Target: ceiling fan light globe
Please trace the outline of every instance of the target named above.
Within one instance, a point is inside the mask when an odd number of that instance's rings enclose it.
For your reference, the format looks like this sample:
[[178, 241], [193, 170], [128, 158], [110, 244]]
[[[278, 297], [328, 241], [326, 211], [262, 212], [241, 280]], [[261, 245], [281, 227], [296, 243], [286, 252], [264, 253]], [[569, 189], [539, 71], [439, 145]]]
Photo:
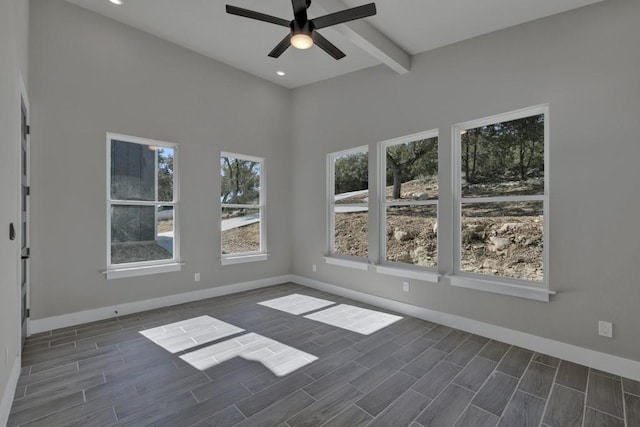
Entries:
[[297, 33], [299, 34], [294, 34], [291, 38], [290, 42], [292, 46], [298, 49], [304, 50], [309, 48], [314, 45], [312, 37], [309, 35], [301, 33]]

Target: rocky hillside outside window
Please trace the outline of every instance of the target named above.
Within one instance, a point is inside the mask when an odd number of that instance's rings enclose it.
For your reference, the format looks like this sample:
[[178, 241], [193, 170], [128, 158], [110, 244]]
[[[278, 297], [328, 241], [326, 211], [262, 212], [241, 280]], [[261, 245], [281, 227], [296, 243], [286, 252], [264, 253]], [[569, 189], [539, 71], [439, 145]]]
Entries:
[[329, 251], [330, 256], [336, 255], [357, 258], [366, 258], [368, 253], [369, 178], [369, 156], [367, 147], [359, 147], [350, 150], [329, 154], [328, 158], [329, 174]]
[[380, 153], [381, 159], [381, 243], [382, 263], [394, 263], [436, 269], [438, 257], [437, 232], [438, 224], [438, 135], [436, 130], [381, 143]]
[[548, 198], [546, 173], [547, 151], [547, 107], [538, 107], [517, 112], [480, 120], [457, 126], [455, 130], [457, 141], [456, 226], [458, 246], [456, 264], [457, 273], [463, 275], [504, 280], [528, 286], [538, 286], [546, 283], [547, 212]]

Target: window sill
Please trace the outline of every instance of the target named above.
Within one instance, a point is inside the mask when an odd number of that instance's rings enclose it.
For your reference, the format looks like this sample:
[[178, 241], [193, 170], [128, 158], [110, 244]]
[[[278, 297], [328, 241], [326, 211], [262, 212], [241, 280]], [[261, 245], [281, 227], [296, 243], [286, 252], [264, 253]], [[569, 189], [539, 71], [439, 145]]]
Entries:
[[515, 284], [505, 283], [498, 281], [486, 280], [461, 276], [449, 275], [449, 279], [452, 286], [460, 287], [511, 296], [545, 302], [550, 302], [550, 295], [555, 295], [555, 291], [551, 291], [547, 289], [537, 287]]
[[174, 263], [157, 265], [120, 268], [114, 268], [103, 272], [107, 280], [123, 278], [140, 276], [163, 273], [180, 271], [183, 264], [184, 263], [176, 262]]
[[239, 264], [252, 262], [265, 261], [267, 260], [269, 255], [265, 253], [258, 253], [260, 254], [241, 255], [225, 256], [220, 259], [222, 266], [229, 265]]
[[368, 270], [369, 266], [368, 262], [364, 261], [358, 261], [347, 259], [329, 256], [325, 256], [324, 259], [327, 264], [335, 265], [364, 271]]
[[378, 273], [395, 276], [436, 283], [440, 281], [440, 276], [437, 272], [425, 271], [416, 270], [408, 268], [402, 268], [383, 265], [376, 265], [376, 272]]

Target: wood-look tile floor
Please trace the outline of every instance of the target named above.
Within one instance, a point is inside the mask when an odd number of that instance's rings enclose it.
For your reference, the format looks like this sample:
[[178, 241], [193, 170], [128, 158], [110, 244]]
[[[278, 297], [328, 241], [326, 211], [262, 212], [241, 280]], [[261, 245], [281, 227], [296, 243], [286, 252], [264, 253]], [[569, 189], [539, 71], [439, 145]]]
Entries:
[[[640, 383], [422, 320], [408, 317], [368, 336], [352, 332], [257, 304], [259, 302], [296, 293], [385, 312], [378, 308], [297, 285], [288, 284], [181, 305], [39, 334], [28, 339], [23, 356], [23, 367], [9, 421], [9, 426], [234, 426], [412, 426], [486, 426], [519, 427], [609, 426], [640, 427]], [[280, 378], [260, 363], [235, 358], [201, 372], [180, 359], [180, 355], [224, 340], [215, 341], [174, 355], [141, 335], [139, 331], [207, 315], [319, 357], [317, 361]]]

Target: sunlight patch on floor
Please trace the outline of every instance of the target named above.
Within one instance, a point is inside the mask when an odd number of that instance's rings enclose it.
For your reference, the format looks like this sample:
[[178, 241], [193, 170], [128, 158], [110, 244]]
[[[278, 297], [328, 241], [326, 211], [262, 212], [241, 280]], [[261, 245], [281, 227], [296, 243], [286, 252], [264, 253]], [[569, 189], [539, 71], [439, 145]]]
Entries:
[[264, 337], [255, 333], [251, 333], [231, 339], [192, 352], [179, 357], [199, 370], [205, 370], [222, 363], [235, 357], [241, 357], [247, 360], [258, 361], [278, 376], [283, 376], [317, 360], [317, 357], [281, 343], [272, 339]]
[[266, 301], [257, 304], [292, 314], [297, 315], [309, 312], [335, 304], [335, 302], [300, 294], [292, 294], [287, 296]]
[[320, 322], [365, 335], [369, 335], [402, 319], [402, 317], [350, 305], [342, 304], [303, 317]]
[[245, 330], [209, 316], [201, 316], [195, 318], [173, 323], [150, 329], [141, 331], [140, 334], [172, 353], [176, 353], [200, 345], [242, 332]]

